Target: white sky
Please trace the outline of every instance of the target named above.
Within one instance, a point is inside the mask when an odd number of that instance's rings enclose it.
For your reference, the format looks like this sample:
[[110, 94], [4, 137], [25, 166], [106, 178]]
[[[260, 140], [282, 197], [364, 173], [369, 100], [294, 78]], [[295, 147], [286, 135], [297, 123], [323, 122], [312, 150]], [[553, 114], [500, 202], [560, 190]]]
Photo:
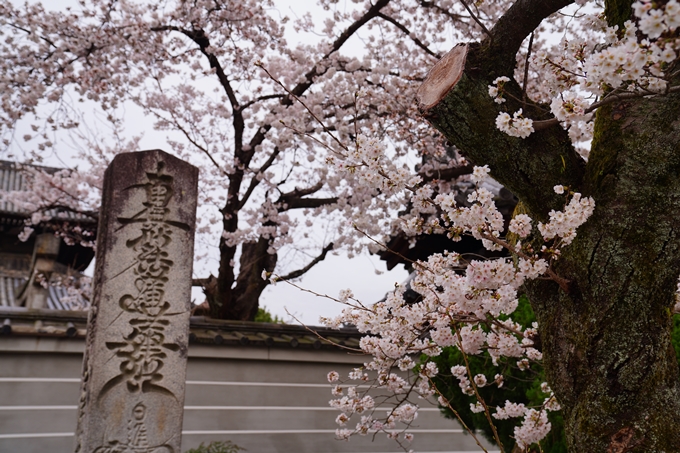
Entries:
[[[340, 251], [335, 255], [329, 254], [325, 260], [316, 266], [295, 283], [298, 287], [321, 294], [337, 297], [341, 289], [351, 289], [356, 297], [364, 303], [378, 302], [397, 283], [403, 282], [408, 275], [401, 265], [392, 271], [386, 272], [385, 264], [376, 257], [364, 254], [350, 260]], [[260, 300], [260, 304], [289, 323], [296, 323], [288, 313], [307, 325], [316, 325], [320, 316], [332, 316], [338, 314], [344, 307], [340, 304], [304, 291], [286, 283], [279, 283], [266, 288]], [[172, 154], [172, 148], [166, 143], [166, 134], [152, 130], [153, 119], [145, 117], [137, 107], [126, 107], [126, 128], [131, 136], [143, 132], [140, 149], [162, 149]], [[324, 14], [311, 0], [274, 0], [281, 12], [294, 18], [296, 12], [302, 13], [309, 10], [314, 14]], [[75, 166], [73, 146], [67, 139], [62, 139], [55, 145], [56, 155], [45, 164], [63, 167], [61, 161]], [[51, 9], [63, 9], [69, 6], [77, 8], [77, 0], [42, 0], [45, 7]], [[292, 30], [287, 37], [289, 43], [293, 44], [303, 39], [308, 42], [313, 36], [296, 36]], [[192, 297], [198, 302], [202, 302], [204, 298], [199, 287], [194, 289]], [[207, 277], [197, 272], [206, 272], [203, 265], [201, 270], [195, 269], [195, 277]], [[10, 0], [17, 5], [23, 4], [25, 0]], [[216, 264], [210, 269], [213, 274], [218, 274]], [[378, 276], [376, 271], [383, 274]]]

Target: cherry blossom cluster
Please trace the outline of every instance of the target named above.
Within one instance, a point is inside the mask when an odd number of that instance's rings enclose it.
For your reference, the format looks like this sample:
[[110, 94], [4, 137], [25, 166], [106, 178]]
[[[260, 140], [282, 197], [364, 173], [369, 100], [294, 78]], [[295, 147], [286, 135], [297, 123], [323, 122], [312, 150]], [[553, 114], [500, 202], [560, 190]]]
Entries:
[[[558, 236], [561, 237], [561, 244], [566, 245], [570, 244], [576, 236], [576, 229], [585, 222], [586, 219], [592, 215], [594, 208], [594, 202], [592, 198], [581, 198], [581, 194], [575, 192], [563, 211], [556, 211], [552, 210], [549, 214], [550, 221], [546, 224], [538, 223], [538, 229], [545, 240], [549, 240]], [[556, 186], [555, 193], [562, 193], [564, 190], [563, 186]]]
[[[509, 1], [479, 3], [471, 14], [462, 3], [445, 0], [430, 2], [386, 1], [379, 15], [370, 12], [374, 3], [365, 0], [340, 7], [335, 1], [319, 1], [328, 14], [322, 21], [305, 13], [290, 21], [271, 1], [235, 0], [168, 1], [161, 6], [141, 1], [114, 2], [87, 0], [65, 12], [50, 10], [32, 2], [22, 8], [7, 0], [0, 0], [0, 131], [4, 148], [36, 159], [75, 142], [81, 170], [70, 175], [77, 184], [37, 191], [28, 212], [49, 217], [49, 207], [58, 196], [71, 197], [70, 210], [94, 211], [104, 169], [116, 153], [138, 150], [141, 137], [129, 137], [124, 125], [126, 112], [134, 107], [154, 120], [154, 128], [168, 134], [169, 151], [201, 168], [197, 233], [198, 273], [209, 272], [207, 256], [221, 243], [223, 278], [234, 280], [239, 271], [238, 258], [242, 244], [262, 239], [268, 242], [267, 252], [287, 257], [277, 261], [277, 275], [305, 267], [323, 246], [309, 224], [324, 225], [328, 242], [352, 255], [376, 246], [363, 235], [377, 237], [403, 228], [395, 215], [411, 201], [400, 189], [405, 185], [415, 190], [412, 231], [440, 229], [419, 214], [433, 213], [432, 194], [448, 192], [456, 184], [432, 176], [465, 162], [452, 156], [432, 128], [420, 119], [412, 99], [428, 68], [457, 41], [479, 40], [508, 7]], [[362, 50], [347, 49], [346, 37], [362, 32]], [[417, 176], [431, 182], [419, 184], [414, 172], [415, 154], [425, 157]], [[305, 34], [298, 44], [289, 43], [290, 30]], [[388, 179], [376, 176], [377, 157]], [[94, 122], [90, 110], [96, 111], [104, 125]], [[15, 193], [6, 196], [19, 200], [23, 195]], [[567, 23], [556, 17], [554, 24]], [[30, 235], [30, 224], [22, 237]]]
[[512, 118], [507, 112], [501, 112], [496, 119], [496, 125], [498, 129], [507, 134], [514, 137], [526, 138], [534, 132], [533, 123], [532, 119], [524, 117], [523, 114], [522, 109], [517, 110], [519, 111], [514, 112]]
[[[541, 48], [532, 55], [531, 62], [540, 69], [552, 73], [552, 77], [543, 77], [543, 90], [550, 99], [550, 108], [556, 119], [568, 130], [573, 143], [586, 141], [592, 137], [592, 114], [597, 107], [623, 93], [642, 96], [661, 95], [669, 92], [668, 80], [675, 73], [666, 71], [672, 69], [680, 51], [680, 40], [676, 32], [680, 23], [680, 4], [675, 0], [657, 3], [647, 0], [633, 3], [635, 20], [626, 21], [623, 28], [606, 26], [601, 15], [584, 15], [583, 23], [602, 36], [605, 42], [604, 47], [596, 40], [571, 36], [560, 43], [558, 53]], [[523, 118], [521, 110], [511, 116], [506, 112], [501, 112], [497, 119], [497, 127], [509, 135], [525, 138], [532, 132], [530, 120]], [[506, 77], [498, 77], [489, 88], [489, 94], [498, 103], [504, 103], [503, 85], [510, 80]], [[582, 152], [587, 157], [587, 149]]]
[[547, 395], [542, 406], [539, 410], [532, 408], [527, 408], [523, 403], [513, 403], [506, 400], [503, 407], [497, 407], [493, 417], [500, 420], [523, 417], [522, 423], [514, 428], [514, 436], [519, 447], [523, 449], [543, 439], [551, 429], [551, 424], [548, 420], [547, 411], [560, 411], [560, 406], [547, 383], [542, 383], [541, 390]]
[[[511, 315], [517, 307], [518, 290], [525, 281], [544, 276], [551, 279], [550, 265], [559, 255], [559, 247], [572, 243], [577, 228], [593, 213], [594, 201], [559, 185], [554, 189], [565, 196], [565, 210], [550, 212], [548, 224], [536, 223], [524, 213], [514, 218], [509, 228], [519, 239], [513, 246], [504, 239], [504, 222], [489, 190], [481, 186], [488, 176], [489, 167], [474, 168], [472, 179], [478, 186], [468, 197], [469, 206], [459, 206], [453, 194], [439, 194], [430, 198], [428, 204], [439, 216], [430, 216], [430, 223], [454, 239], [466, 234], [481, 240], [489, 250], [505, 248], [515, 254], [515, 261], [507, 258], [467, 261], [457, 253], [433, 254], [427, 261], [414, 263], [416, 273], [409, 286], [421, 296], [419, 302], [407, 303], [403, 299], [404, 287], [400, 287], [376, 304], [367, 306], [350, 297], [341, 297], [347, 307], [339, 317], [321, 320], [334, 329], [349, 323], [368, 335], [359, 342], [363, 352], [372, 356], [372, 360], [348, 376], [348, 380], [361, 380], [367, 390], [362, 391], [356, 386], [335, 386], [330, 404], [342, 412], [337, 421], [344, 427], [356, 413], [361, 419], [354, 429], [342, 428], [338, 435], [345, 438], [354, 434], [363, 434], [379, 426], [394, 430], [396, 422], [401, 422], [400, 429], [405, 432], [412, 418], [401, 416], [403, 410], [411, 411], [410, 395], [426, 400], [436, 392], [430, 380], [440, 372], [432, 361], [417, 367], [412, 357], [418, 355], [437, 356], [443, 347], [454, 346], [466, 354], [488, 354], [496, 365], [501, 357], [515, 359], [518, 369], [527, 369], [542, 358], [542, 354], [532, 346], [538, 325], [525, 328], [509, 319], [502, 320], [498, 317]], [[552, 395], [539, 410], [521, 407], [513, 412], [508, 407], [496, 410], [497, 418], [525, 416], [515, 433], [519, 442], [528, 445], [541, 439], [551, 429], [544, 411], [557, 408]], [[490, 379], [483, 375], [472, 375], [464, 365], [457, 365], [450, 372], [458, 378], [462, 393], [475, 396], [477, 388], [494, 384], [502, 387], [503, 379], [500, 373]], [[376, 387], [394, 395], [398, 403], [386, 418], [377, 418], [366, 399], [368, 389]], [[539, 252], [533, 252], [532, 232], [540, 233], [544, 244]], [[328, 379], [334, 382], [340, 379], [338, 373], [330, 373]], [[411, 231], [415, 222], [409, 221], [404, 231]], [[481, 400], [474, 410], [486, 410]], [[419, 197], [418, 191], [413, 191], [413, 197]], [[369, 379], [369, 372], [376, 376]]]

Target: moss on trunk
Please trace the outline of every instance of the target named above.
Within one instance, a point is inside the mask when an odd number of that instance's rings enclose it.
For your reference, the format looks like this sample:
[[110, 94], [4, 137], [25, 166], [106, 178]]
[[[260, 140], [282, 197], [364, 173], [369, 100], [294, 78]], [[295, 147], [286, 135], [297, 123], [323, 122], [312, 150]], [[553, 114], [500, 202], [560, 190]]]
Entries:
[[[680, 95], [629, 101], [602, 109], [598, 114], [591, 156], [587, 166], [580, 162], [559, 125], [536, 133], [524, 140], [507, 136], [495, 129], [495, 118], [501, 108], [493, 103], [486, 88], [498, 74], [478, 71], [480, 61], [493, 59], [480, 47], [472, 50], [463, 76], [441, 101], [425, 113], [430, 121], [477, 165], [489, 165], [495, 178], [514, 192], [538, 220], [559, 204], [551, 188], [561, 183], [596, 200], [595, 214], [579, 231], [577, 239], [563, 251], [555, 270], [570, 281], [568, 294], [551, 281], [533, 281], [526, 287], [540, 326], [547, 377], [563, 407], [570, 452], [671, 452], [680, 450], [680, 381], [671, 339], [671, 315], [680, 263]], [[509, 112], [519, 108], [508, 101]]]

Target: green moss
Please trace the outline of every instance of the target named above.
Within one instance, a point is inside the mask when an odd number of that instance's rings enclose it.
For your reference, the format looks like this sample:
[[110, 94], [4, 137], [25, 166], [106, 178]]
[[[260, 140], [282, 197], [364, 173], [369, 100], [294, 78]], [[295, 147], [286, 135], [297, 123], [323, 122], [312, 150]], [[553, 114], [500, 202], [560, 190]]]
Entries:
[[672, 342], [675, 352], [677, 360], [680, 366], [680, 315], [675, 315], [673, 318], [672, 338]]
[[615, 172], [617, 165], [617, 158], [619, 150], [622, 149], [621, 140], [621, 132], [615, 116], [613, 116], [613, 108], [610, 104], [599, 109], [596, 114], [592, 145], [591, 150], [586, 169], [586, 180], [592, 191], [597, 191], [602, 188], [602, 183], [607, 176]]

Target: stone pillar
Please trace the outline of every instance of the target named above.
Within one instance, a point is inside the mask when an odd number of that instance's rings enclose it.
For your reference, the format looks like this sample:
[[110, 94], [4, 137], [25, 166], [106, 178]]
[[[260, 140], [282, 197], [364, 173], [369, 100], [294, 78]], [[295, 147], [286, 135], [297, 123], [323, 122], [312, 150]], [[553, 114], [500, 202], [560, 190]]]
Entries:
[[180, 453], [190, 310], [190, 302], [198, 172], [196, 168], [160, 150], [118, 154], [106, 171], [99, 220], [93, 298], [87, 334], [75, 451], [85, 453]]

